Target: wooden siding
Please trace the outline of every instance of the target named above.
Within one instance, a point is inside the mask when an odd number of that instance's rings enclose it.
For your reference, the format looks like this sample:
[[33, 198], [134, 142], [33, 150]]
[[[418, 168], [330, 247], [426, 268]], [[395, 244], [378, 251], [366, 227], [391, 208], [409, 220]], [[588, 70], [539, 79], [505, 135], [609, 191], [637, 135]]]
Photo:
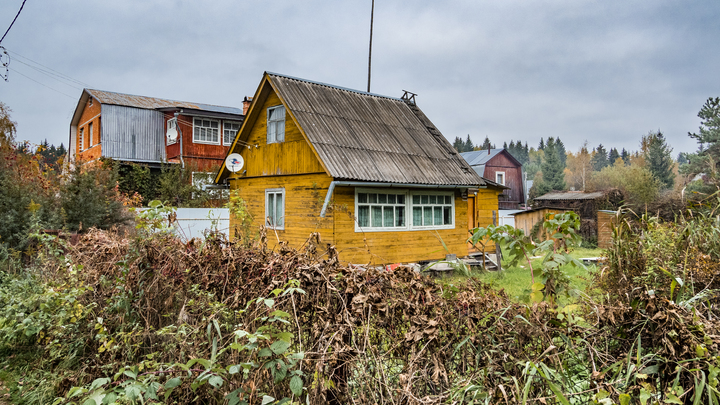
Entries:
[[500, 198], [500, 209], [517, 209], [520, 203], [524, 203], [524, 190], [522, 178], [522, 166], [519, 166], [505, 154], [509, 153], [505, 151], [498, 154], [488, 161], [485, 166], [484, 177], [492, 181], [496, 181], [496, 172], [505, 172], [505, 184], [509, 189], [504, 190]]
[[[277, 243], [276, 232], [280, 241], [287, 241], [291, 247], [300, 248], [312, 232], [319, 232], [323, 241], [332, 244], [333, 240], [333, 212], [327, 213], [325, 218], [320, 218], [320, 213], [326, 193], [332, 179], [324, 174], [312, 174], [293, 176], [267, 176], [251, 178], [230, 178], [231, 192], [237, 191], [242, 199], [246, 202], [248, 210], [253, 219], [252, 228], [254, 232], [265, 223], [265, 190], [273, 188], [285, 188], [285, 219], [284, 230], [268, 230], [267, 234], [269, 247], [274, 247]], [[231, 217], [230, 224], [231, 234], [234, 238], [234, 230], [237, 223], [237, 218]]]
[[267, 108], [282, 104], [278, 96], [267, 86], [270, 90], [261, 106], [257, 104], [254, 108], [260, 107], [259, 112], [253, 117], [254, 121], [246, 124], [251, 125], [250, 132], [246, 142], [252, 147], [236, 147], [236, 150], [244, 157], [248, 177], [282, 175], [308, 173], [326, 173], [312, 149], [287, 111], [285, 117], [285, 141], [267, 144], [267, 121], [266, 114]]
[[[468, 252], [467, 241], [468, 236], [467, 223], [468, 219], [467, 202], [462, 200], [459, 191], [455, 191], [455, 229], [376, 232], [355, 232], [355, 189], [351, 187], [336, 187], [333, 197], [334, 217], [334, 239], [341, 261], [359, 264], [369, 263], [374, 265], [400, 263], [417, 262], [423, 260], [444, 259], [447, 253], [453, 253], [460, 257], [466, 256]], [[447, 245], [449, 252], [445, 250], [439, 237]]]
[[515, 221], [515, 229], [521, 229], [524, 231], [525, 235], [529, 235], [536, 223], [543, 221], [547, 213], [548, 214], [556, 214], [560, 212], [564, 212], [567, 211], [562, 209], [546, 208], [535, 210], [528, 212], [517, 213], [514, 215]]
[[[499, 208], [498, 197], [501, 193], [501, 190], [489, 189], [479, 189], [476, 195], [468, 199], [468, 207], [474, 207], [475, 210], [473, 223], [475, 227], [486, 227], [493, 224], [493, 212], [495, 213], [497, 222]], [[493, 241], [486, 241], [486, 252], [494, 253], [495, 245]], [[474, 252], [478, 250], [470, 248]], [[468, 212], [469, 216], [473, 214]], [[468, 232], [468, 238], [470, 235]]]
[[613, 229], [615, 223], [616, 217], [616, 213], [607, 211], [597, 211], [597, 223], [598, 233], [597, 238], [598, 248], [602, 249], [606, 249], [610, 248], [612, 243]]
[[[216, 118], [204, 118], [219, 122], [219, 128], [220, 144], [215, 144], [195, 143], [193, 140], [193, 122], [194, 116], [178, 115], [178, 129], [182, 133], [183, 147], [183, 159], [185, 163], [202, 170], [208, 170], [211, 168], [215, 168], [222, 164], [230, 148], [230, 144], [223, 144], [223, 123], [227, 120]], [[166, 147], [167, 161], [180, 162], [180, 141]], [[164, 113], [163, 135], [166, 133], [168, 120], [174, 117], [174, 113]], [[230, 119], [226, 121], [241, 122], [241, 119]]]

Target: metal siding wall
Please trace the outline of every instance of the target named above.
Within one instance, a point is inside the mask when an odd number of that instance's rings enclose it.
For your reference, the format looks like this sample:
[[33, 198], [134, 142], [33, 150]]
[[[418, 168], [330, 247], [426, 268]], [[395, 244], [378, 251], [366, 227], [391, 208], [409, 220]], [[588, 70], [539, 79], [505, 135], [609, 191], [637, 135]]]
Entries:
[[158, 111], [112, 105], [102, 105], [102, 153], [104, 157], [119, 159], [132, 159], [156, 161], [165, 161], [165, 156], [164, 118], [162, 113]]

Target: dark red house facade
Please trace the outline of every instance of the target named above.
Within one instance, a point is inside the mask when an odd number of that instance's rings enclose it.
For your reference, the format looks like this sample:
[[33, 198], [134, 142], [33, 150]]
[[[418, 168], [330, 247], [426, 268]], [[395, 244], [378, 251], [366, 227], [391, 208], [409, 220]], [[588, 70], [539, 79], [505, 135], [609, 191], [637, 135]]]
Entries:
[[522, 164], [516, 159], [505, 149], [492, 149], [485, 150], [466, 152], [460, 154], [480, 176], [507, 187], [499, 197], [499, 209], [517, 209], [526, 203], [526, 191], [524, 186], [523, 171]]

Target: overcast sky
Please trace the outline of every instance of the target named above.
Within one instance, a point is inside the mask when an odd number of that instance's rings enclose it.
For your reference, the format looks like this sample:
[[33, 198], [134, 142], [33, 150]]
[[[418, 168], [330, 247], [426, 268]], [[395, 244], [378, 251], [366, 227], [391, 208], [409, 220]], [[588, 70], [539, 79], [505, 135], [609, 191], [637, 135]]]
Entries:
[[[541, 137], [560, 136], [569, 151], [576, 151], [585, 140], [592, 146], [638, 149], [641, 135], [660, 129], [676, 152], [696, 151], [697, 145], [686, 133], [698, 131], [697, 113], [707, 98], [720, 95], [720, 1], [651, 1], [511, 0], [477, 1], [376, 0], [371, 92], [398, 98], [404, 89], [418, 94], [417, 103], [448, 139], [469, 134], [476, 144], [488, 136], [497, 145], [519, 139], [536, 147]], [[185, 101], [240, 107], [244, 96], [254, 94], [264, 70], [360, 90], [367, 88], [368, 38], [371, 0], [354, 1], [284, 0], [247, 1], [125, 0], [119, 1], [29, 0], [2, 45], [10, 52], [9, 82], [0, 82], [0, 100], [13, 110], [12, 117], [18, 124], [18, 140], [67, 144], [70, 120], [83, 87]], [[23, 0], [1, 0], [0, 5], [0, 35], [5, 32]], [[59, 73], [75, 81], [55, 79]]]

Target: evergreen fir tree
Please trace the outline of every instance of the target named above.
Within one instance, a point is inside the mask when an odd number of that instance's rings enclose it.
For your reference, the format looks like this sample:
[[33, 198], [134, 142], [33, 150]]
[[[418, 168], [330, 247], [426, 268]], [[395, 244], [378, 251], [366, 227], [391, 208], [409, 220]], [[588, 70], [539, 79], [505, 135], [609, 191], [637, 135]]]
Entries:
[[555, 141], [555, 145], [557, 152], [559, 158], [562, 164], [563, 168], [567, 167], [566, 166], [567, 156], [567, 152], [563, 143], [558, 136]]
[[486, 150], [495, 149], [495, 145], [494, 145], [490, 142], [489, 137], [486, 136], [481, 147], [482, 150]]
[[591, 161], [591, 165], [594, 171], [601, 171], [605, 167], [607, 167], [609, 163], [608, 160], [608, 155], [606, 150], [602, 144], [600, 144], [595, 151], [595, 155], [593, 157]]
[[552, 136], [547, 142], [544, 149], [545, 157], [541, 167], [544, 186], [552, 190], [560, 191], [565, 189], [566, 185], [563, 172], [564, 168], [560, 161], [556, 147], [556, 144]]
[[[503, 144], [503, 149], [510, 150], [506, 141]], [[511, 140], [511, 144], [512, 146], [512, 142]]]
[[648, 168], [655, 178], [659, 181], [663, 188], [671, 188], [674, 184], [674, 175], [672, 169], [674, 164], [671, 155], [672, 149], [668, 146], [662, 133], [659, 131], [648, 134], [649, 144], [646, 160], [648, 164]]
[[544, 150], [545, 148], [545, 144], [543, 139], [541, 136], [541, 139], [539, 143], [538, 150]]
[[464, 152], [464, 147], [465, 145], [461, 138], [456, 136], [454, 141], [453, 144], [454, 149], [458, 152]]
[[620, 158], [620, 154], [616, 148], [611, 148], [608, 157], [609, 165], [613, 165], [618, 158]]
[[628, 165], [629, 164], [630, 154], [624, 147], [621, 152], [620, 156], [623, 160], [626, 165]]
[[474, 151], [474, 145], [471, 139], [469, 134], [468, 133], [465, 143], [464, 148], [464, 152]]

